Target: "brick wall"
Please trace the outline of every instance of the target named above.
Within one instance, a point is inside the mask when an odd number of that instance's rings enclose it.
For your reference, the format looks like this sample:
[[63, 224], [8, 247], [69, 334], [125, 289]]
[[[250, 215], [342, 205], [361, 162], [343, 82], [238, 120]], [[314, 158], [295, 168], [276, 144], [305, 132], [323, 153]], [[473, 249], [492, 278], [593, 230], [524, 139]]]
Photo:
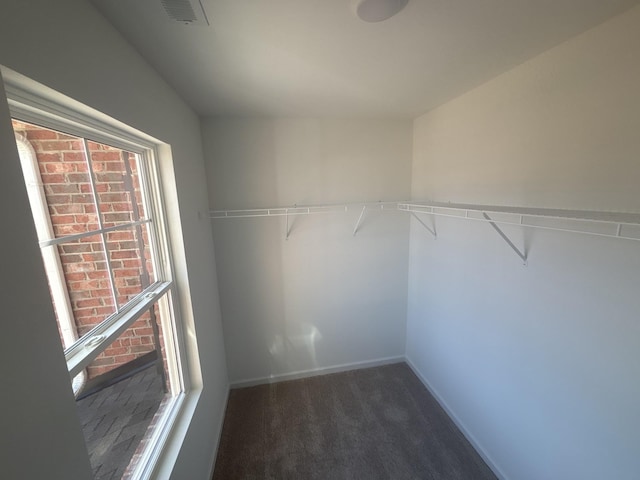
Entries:
[[[141, 255], [138, 240], [140, 235], [147, 245], [147, 234], [145, 226], [107, 233], [106, 238], [111, 254], [105, 259], [101, 236], [94, 236], [50, 248], [57, 248], [61, 262], [78, 333], [80, 337], [115, 311], [107, 267], [107, 260], [111, 262], [118, 305], [122, 305], [143, 290], [143, 266], [148, 273], [151, 283], [154, 279], [148, 248]], [[82, 140], [68, 135], [25, 123], [14, 121], [14, 130], [27, 138], [35, 150], [54, 233], [58, 237], [99, 229], [98, 218], [91, 193], [90, 177], [84, 156]], [[103, 226], [107, 227], [135, 220], [134, 212], [137, 207], [141, 217], [145, 217], [141, 200], [139, 180], [134, 155], [114, 148], [88, 141]], [[154, 342], [150, 316], [148, 312], [129, 328], [88, 367], [89, 378], [93, 378], [153, 350]], [[127, 176], [127, 164], [131, 171], [131, 176]]]

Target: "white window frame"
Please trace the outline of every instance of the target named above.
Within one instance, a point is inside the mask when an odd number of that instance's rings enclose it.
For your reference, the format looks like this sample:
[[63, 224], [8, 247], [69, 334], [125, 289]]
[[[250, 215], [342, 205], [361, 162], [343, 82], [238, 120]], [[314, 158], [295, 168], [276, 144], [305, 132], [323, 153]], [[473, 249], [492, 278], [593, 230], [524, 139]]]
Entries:
[[[159, 151], [165, 144], [114, 119], [39, 85], [41, 91], [34, 92], [32, 85], [23, 85], [21, 76], [14, 77], [3, 72], [6, 94], [11, 116], [16, 119], [108, 145], [142, 156], [148, 167], [146, 178], [140, 180], [147, 183], [147, 192], [152, 192], [154, 199], [147, 198], [145, 207], [154, 210], [150, 217], [155, 220], [154, 228], [150, 228], [155, 276], [164, 280], [151, 285], [112, 315], [99, 324], [65, 351], [65, 357], [71, 377], [80, 372], [105, 348], [113, 342], [123, 331], [152, 306], [156, 303], [163, 312], [159, 316], [162, 321], [168, 363], [173, 364], [176, 368], [169, 368], [169, 384], [171, 388], [171, 401], [165, 407], [132, 474], [132, 478], [143, 480], [152, 478], [157, 472], [159, 461], [186, 407], [186, 399], [191, 387], [186, 350], [185, 329], [178, 304], [170, 242], [162, 184], [161, 173], [158, 165]], [[40, 245], [53, 245], [79, 237], [74, 235], [58, 239], [44, 240]], [[93, 235], [114, 230], [119, 227], [107, 227], [89, 233]], [[149, 218], [129, 223], [127, 227], [148, 223]]]

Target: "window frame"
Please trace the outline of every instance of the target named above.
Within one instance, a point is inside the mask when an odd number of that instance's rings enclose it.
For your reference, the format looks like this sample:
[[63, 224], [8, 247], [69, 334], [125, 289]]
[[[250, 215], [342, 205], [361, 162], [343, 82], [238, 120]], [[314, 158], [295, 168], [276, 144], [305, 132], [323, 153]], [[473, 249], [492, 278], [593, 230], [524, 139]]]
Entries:
[[[140, 316], [155, 305], [169, 313], [169, 317], [160, 314], [160, 318], [170, 318], [170, 324], [163, 323], [167, 360], [175, 365], [175, 369], [169, 368], [171, 390], [170, 401], [164, 408], [132, 473], [131, 479], [152, 479], [158, 470], [162, 453], [166, 449], [187, 405], [187, 396], [192, 390], [185, 331], [186, 327], [180, 311], [178, 286], [174, 278], [175, 270], [162, 185], [164, 184], [159, 163], [161, 149], [166, 160], [166, 144], [125, 124], [67, 97], [20, 76], [14, 80], [3, 71], [5, 91], [11, 117], [85, 139], [115, 147], [139, 155], [148, 168], [140, 169], [140, 183], [147, 185], [142, 189], [145, 209], [150, 209], [149, 217], [155, 220], [154, 228], [149, 229], [149, 241], [154, 252], [152, 256], [155, 276], [166, 281], [156, 281], [87, 333], [64, 352], [68, 370], [78, 373]], [[97, 334], [106, 336], [90, 348], [86, 346]], [[148, 219], [125, 224], [127, 228], [147, 224]], [[118, 229], [111, 227], [88, 233], [94, 235]], [[144, 199], [151, 192], [152, 198]]]

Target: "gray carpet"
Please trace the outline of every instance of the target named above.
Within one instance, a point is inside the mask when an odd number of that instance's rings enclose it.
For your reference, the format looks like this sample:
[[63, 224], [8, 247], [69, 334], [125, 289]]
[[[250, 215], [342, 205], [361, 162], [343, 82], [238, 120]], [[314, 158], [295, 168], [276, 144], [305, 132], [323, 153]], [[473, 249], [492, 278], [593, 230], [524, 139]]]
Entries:
[[77, 408], [89, 454], [95, 480], [115, 480], [121, 478], [146, 431], [164, 395], [162, 380], [155, 368], [148, 368], [136, 374], [77, 402]]
[[472, 480], [497, 479], [491, 471], [406, 364], [401, 363], [392, 365], [234, 390], [230, 394], [213, 480], [285, 479], [306, 480], [407, 480], [411, 479], [446, 480]]

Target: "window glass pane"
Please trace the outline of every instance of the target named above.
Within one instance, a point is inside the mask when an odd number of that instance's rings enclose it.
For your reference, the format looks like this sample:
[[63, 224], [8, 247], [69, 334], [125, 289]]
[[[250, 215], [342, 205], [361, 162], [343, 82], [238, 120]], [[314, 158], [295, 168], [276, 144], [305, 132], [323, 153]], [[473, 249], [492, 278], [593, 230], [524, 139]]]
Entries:
[[[168, 293], [163, 296], [131, 325], [90, 364], [87, 368], [88, 379], [91, 380], [119, 369], [131, 362], [139, 361], [141, 357], [156, 356], [155, 352], [159, 350], [162, 361], [165, 366], [163, 375], [167, 378], [166, 383], [168, 390], [170, 385], [168, 365], [173, 364], [169, 357], [173, 351], [171, 314], [168, 308]], [[165, 335], [165, 331], [169, 331], [169, 335]]]
[[154, 351], [156, 343], [154, 337], [153, 327], [151, 323], [151, 315], [148, 311], [138, 319], [116, 340], [101, 353], [87, 368], [89, 379], [94, 378], [107, 373]]
[[113, 147], [88, 140], [87, 144], [89, 151], [103, 223], [104, 228], [125, 223], [133, 222], [146, 217], [143, 209], [137, 163], [135, 154]]
[[109, 346], [87, 369], [87, 380], [77, 398], [77, 407], [95, 478], [126, 478], [135, 465], [130, 464], [132, 458], [137, 459], [148, 435], [153, 419], [162, 414], [162, 407], [168, 405], [172, 397], [165, 385], [164, 374], [165, 368], [162, 354], [158, 357], [153, 335], [150, 328], [151, 314], [149, 312]]
[[[105, 319], [115, 312], [108, 269], [100, 235], [95, 235], [82, 238], [78, 240], [44, 248], [42, 252], [46, 264], [54, 263], [54, 267], [46, 269], [60, 331], [69, 328], [78, 339]], [[59, 269], [55, 265], [55, 255], [52, 262], [47, 262], [47, 257], [51, 256], [51, 249], [56, 249], [59, 260]], [[68, 341], [63, 341], [64, 347], [70, 347]]]
[[141, 292], [151, 284], [155, 282], [155, 277], [152, 266], [150, 250], [148, 244], [147, 224], [105, 233], [109, 258], [112, 268], [118, 305], [122, 306]]
[[31, 178], [29, 188], [42, 188], [50, 216], [48, 224], [45, 228], [48, 232], [46, 238], [56, 238], [99, 229], [87, 165], [84, 154], [82, 139], [42, 127], [19, 121], [13, 120], [14, 131], [27, 139], [35, 155], [33, 160], [36, 164], [39, 178]]

